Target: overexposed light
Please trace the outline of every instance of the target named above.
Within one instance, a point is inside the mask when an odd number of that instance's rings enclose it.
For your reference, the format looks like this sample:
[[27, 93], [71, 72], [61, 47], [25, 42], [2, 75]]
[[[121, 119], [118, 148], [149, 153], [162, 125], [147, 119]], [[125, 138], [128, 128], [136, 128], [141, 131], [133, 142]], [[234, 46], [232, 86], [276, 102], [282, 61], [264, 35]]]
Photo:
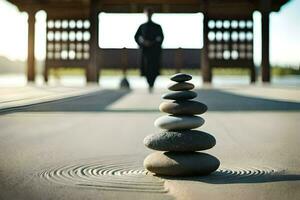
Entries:
[[[202, 48], [202, 30], [203, 16], [200, 12], [196, 14], [153, 14], [153, 21], [161, 25], [165, 38], [163, 44], [163, 48]], [[141, 24], [146, 22], [146, 18], [144, 14], [121, 14], [105, 13], [101, 13], [99, 19], [99, 46], [102, 48], [138, 48], [138, 47], [134, 39], [134, 36], [138, 28]]]
[[[261, 13], [257, 11], [256, 10], [253, 14], [253, 34], [254, 34], [253, 41], [253, 50], [254, 54], [253, 56], [254, 64], [258, 66], [261, 62]], [[250, 22], [249, 24], [247, 25], [251, 27], [252, 25]]]
[[19, 12], [16, 6], [14, 6], [6, 1], [0, 1], [0, 25], [1, 29], [0, 34], [0, 55], [3, 55], [12, 60], [25, 60], [27, 57], [27, 21], [28, 17], [27, 13], [23, 12]]

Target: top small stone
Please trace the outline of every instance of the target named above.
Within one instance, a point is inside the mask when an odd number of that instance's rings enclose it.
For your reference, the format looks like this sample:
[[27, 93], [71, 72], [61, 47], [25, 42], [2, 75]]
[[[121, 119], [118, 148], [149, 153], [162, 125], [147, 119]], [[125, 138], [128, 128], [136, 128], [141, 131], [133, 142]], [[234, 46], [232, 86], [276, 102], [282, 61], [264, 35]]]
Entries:
[[178, 73], [174, 75], [172, 75], [170, 79], [173, 81], [178, 82], [183, 82], [188, 81], [192, 79], [192, 76], [187, 74], [182, 73]]

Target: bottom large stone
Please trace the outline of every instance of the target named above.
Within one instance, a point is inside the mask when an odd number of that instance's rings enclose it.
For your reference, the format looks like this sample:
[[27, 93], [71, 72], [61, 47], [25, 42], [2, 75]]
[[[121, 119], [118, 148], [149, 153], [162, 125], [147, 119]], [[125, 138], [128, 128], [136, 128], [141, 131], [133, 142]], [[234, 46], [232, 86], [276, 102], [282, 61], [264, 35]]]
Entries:
[[207, 175], [213, 172], [219, 168], [220, 162], [217, 158], [208, 154], [199, 152], [154, 152], [146, 157], [144, 161], [144, 167], [149, 171], [158, 175], [175, 176], [188, 176]]

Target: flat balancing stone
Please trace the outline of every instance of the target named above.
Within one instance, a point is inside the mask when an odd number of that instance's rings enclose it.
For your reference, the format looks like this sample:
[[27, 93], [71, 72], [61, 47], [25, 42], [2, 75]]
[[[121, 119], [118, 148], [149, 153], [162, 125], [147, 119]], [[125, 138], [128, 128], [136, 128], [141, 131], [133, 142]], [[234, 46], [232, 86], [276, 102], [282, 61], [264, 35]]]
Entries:
[[192, 90], [194, 87], [194, 85], [190, 83], [186, 82], [178, 82], [180, 83], [175, 83], [168, 86], [168, 89], [174, 91], [179, 91]]
[[192, 129], [197, 128], [203, 125], [205, 121], [204, 120], [204, 119], [198, 116], [180, 116], [168, 115], [166, 116], [162, 116], [156, 119], [154, 123], [155, 126], [161, 128], [161, 129], [174, 130], [181, 130]]
[[173, 75], [169, 78], [173, 81], [178, 82], [183, 82], [188, 81], [192, 79], [192, 76], [187, 74], [182, 73], [178, 73]]
[[198, 94], [192, 91], [175, 91], [177, 92], [172, 92], [164, 94], [162, 96], [163, 99], [174, 100], [186, 100], [195, 98], [197, 95]]
[[159, 107], [159, 110], [163, 112], [175, 115], [187, 115], [202, 114], [206, 112], [207, 110], [207, 106], [204, 104], [197, 101], [193, 101], [187, 100], [189, 101], [180, 101], [166, 102], [162, 102]]
[[144, 161], [144, 167], [149, 171], [158, 175], [175, 176], [188, 176], [203, 175], [207, 175], [213, 172], [219, 168], [220, 162], [217, 158], [208, 154], [199, 152], [154, 152], [146, 157]]
[[188, 151], [197, 151], [206, 150], [211, 148], [215, 146], [216, 142], [215, 138], [211, 135], [205, 132], [194, 130], [187, 130], [183, 131], [168, 131], [157, 134], [148, 135], [144, 140], [144, 145], [151, 149], [161, 151], [177, 151], [181, 152]]

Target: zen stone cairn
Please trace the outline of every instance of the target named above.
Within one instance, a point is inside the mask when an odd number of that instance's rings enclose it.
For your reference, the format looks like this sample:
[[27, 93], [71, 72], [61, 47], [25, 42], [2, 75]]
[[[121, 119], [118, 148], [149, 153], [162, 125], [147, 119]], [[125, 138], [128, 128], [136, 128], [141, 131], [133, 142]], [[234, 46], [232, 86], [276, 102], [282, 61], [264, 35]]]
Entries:
[[144, 167], [149, 171], [157, 175], [178, 176], [184, 176], [205, 175], [209, 174], [218, 169], [220, 164], [219, 160], [215, 157], [206, 153], [196, 151], [206, 150], [212, 148], [216, 143], [215, 137], [205, 132], [197, 130], [191, 130], [202, 126], [204, 123], [204, 119], [196, 115], [204, 114], [207, 110], [207, 106], [201, 102], [190, 100], [197, 96], [197, 93], [190, 91], [194, 88], [193, 84], [186, 82], [192, 79], [192, 76], [187, 74], [180, 73], [172, 76], [171, 79], [174, 83], [167, 88], [173, 92], [171, 92], [163, 95], [161, 98], [172, 101], [161, 103], [159, 107], [160, 111], [170, 114], [159, 118], [154, 122], [155, 126], [165, 130], [160, 133], [149, 135], [144, 139], [144, 144], [149, 148], [157, 151], [147, 156], [144, 161]]

